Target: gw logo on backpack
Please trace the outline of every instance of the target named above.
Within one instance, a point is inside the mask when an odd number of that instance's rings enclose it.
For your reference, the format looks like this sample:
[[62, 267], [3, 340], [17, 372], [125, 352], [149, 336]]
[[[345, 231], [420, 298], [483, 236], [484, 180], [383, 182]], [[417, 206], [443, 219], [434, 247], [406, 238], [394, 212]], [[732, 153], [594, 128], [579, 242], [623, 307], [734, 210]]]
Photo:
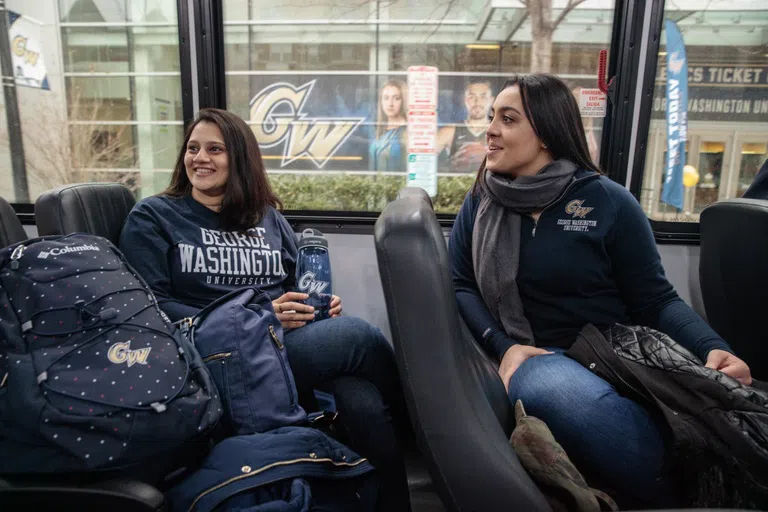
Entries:
[[108, 352], [108, 357], [109, 361], [115, 364], [121, 364], [127, 362], [127, 366], [130, 367], [137, 363], [139, 364], [146, 365], [149, 353], [152, 351], [150, 347], [133, 350], [130, 349], [130, 341], [126, 342], [117, 343], [110, 348]]

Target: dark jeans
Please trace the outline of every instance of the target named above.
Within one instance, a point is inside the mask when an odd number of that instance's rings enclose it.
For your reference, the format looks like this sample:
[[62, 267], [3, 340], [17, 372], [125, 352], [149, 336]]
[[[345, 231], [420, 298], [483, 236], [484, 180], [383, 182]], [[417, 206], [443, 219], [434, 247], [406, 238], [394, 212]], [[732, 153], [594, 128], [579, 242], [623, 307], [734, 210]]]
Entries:
[[314, 322], [295, 330], [287, 331], [284, 338], [289, 360], [299, 394], [303, 395], [318, 387], [334, 394], [341, 420], [349, 435], [351, 447], [367, 458], [376, 467], [380, 482], [379, 511], [410, 511], [410, 504], [401, 435], [408, 427], [405, 405], [392, 348], [379, 330], [363, 320], [352, 317], [341, 317]]
[[550, 349], [556, 354], [536, 356], [525, 361], [514, 374], [509, 384], [509, 397], [513, 404], [518, 399], [522, 400], [527, 413], [544, 421], [574, 464], [587, 478], [591, 484], [612, 491], [633, 502], [667, 502], [672, 494], [665, 481], [660, 478], [665, 449], [661, 434], [650, 415], [642, 406], [622, 396], [607, 382], [594, 374], [577, 362], [565, 356], [562, 349]]

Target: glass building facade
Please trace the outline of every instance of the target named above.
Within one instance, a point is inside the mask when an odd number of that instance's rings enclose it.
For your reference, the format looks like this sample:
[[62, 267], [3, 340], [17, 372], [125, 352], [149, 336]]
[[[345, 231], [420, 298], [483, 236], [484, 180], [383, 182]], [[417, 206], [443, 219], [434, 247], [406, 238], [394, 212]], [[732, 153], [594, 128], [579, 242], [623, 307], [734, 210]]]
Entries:
[[[555, 73], [567, 82], [578, 99], [582, 90], [597, 87], [598, 52], [610, 47], [615, 10], [614, 0], [450, 0], [371, 0], [279, 0], [268, 5], [254, 0], [222, 0], [227, 108], [248, 121], [259, 141], [272, 182], [290, 210], [379, 211], [407, 181], [409, 137], [414, 135], [413, 116], [407, 110], [409, 67], [426, 65], [437, 69], [436, 115], [437, 211], [455, 214], [483, 157], [486, 111], [509, 75], [539, 71]], [[69, 182], [120, 181], [142, 198], [165, 189], [182, 143], [184, 131], [178, 9], [176, 0], [8, 0], [7, 9], [20, 17], [9, 26], [12, 39], [15, 25], [30, 33], [28, 49], [39, 51], [45, 68], [47, 89], [17, 77], [18, 128], [3, 101], [0, 119], [0, 195], [14, 202], [31, 202], [43, 191]], [[708, 203], [741, 195], [766, 157], [768, 140], [768, 9], [761, 0], [719, 1], [686, 0], [667, 5], [664, 16], [679, 25], [688, 52], [689, 95], [686, 161], [699, 174], [699, 182], [685, 190], [685, 206], [681, 212], [660, 201], [667, 141], [665, 135], [666, 47], [662, 36], [640, 201], [651, 219], [693, 221]], [[598, 161], [603, 137], [603, 117], [583, 117], [592, 156]], [[19, 198], [17, 155], [22, 153], [28, 196]], [[9, 124], [21, 132], [22, 149], [9, 132]], [[11, 53], [24, 51], [11, 39]]]

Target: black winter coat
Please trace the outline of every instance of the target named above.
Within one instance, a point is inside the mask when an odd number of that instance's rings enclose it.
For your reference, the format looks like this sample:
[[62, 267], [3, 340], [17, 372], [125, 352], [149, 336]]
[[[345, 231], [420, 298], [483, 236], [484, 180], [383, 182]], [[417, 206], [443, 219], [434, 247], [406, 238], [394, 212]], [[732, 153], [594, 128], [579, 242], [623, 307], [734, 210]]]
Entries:
[[667, 452], [665, 473], [682, 492], [685, 505], [695, 507], [728, 507], [761, 508], [768, 507], [768, 385], [755, 381], [752, 386], [745, 386], [723, 373], [704, 367], [698, 358], [664, 334], [649, 328], [617, 324], [603, 333], [590, 324], [585, 327], [567, 354], [614, 386], [620, 394], [634, 400], [647, 408], [666, 436]]

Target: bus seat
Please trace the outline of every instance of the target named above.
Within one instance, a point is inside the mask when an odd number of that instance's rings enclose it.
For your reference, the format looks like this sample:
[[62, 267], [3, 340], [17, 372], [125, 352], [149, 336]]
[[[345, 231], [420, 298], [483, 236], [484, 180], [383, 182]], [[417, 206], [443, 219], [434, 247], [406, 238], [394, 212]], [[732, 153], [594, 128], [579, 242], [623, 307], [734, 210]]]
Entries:
[[5, 199], [0, 196], [0, 248], [8, 246], [27, 239], [26, 233], [15, 211]]
[[424, 193], [410, 190], [404, 192], [384, 209], [375, 226], [375, 245], [400, 376], [417, 440], [444, 506], [451, 511], [496, 511], [507, 510], [546, 511], [551, 509], [545, 498], [523, 469], [508, 442], [513, 420], [511, 406], [494, 365], [472, 338], [459, 315], [455, 300], [444, 234]]
[[118, 183], [84, 183], [67, 185], [45, 192], [35, 202], [35, 218], [40, 236], [51, 235], [63, 235], [79, 232], [97, 235], [108, 239], [117, 246], [124, 222], [136, 201], [134, 196], [128, 188]]
[[701, 246], [699, 272], [701, 291], [707, 317], [710, 324], [731, 346], [734, 350], [750, 367], [754, 378], [768, 381], [768, 327], [765, 322], [765, 309], [768, 304], [768, 201], [756, 199], [732, 199], [713, 204], [704, 209], [700, 217]]

